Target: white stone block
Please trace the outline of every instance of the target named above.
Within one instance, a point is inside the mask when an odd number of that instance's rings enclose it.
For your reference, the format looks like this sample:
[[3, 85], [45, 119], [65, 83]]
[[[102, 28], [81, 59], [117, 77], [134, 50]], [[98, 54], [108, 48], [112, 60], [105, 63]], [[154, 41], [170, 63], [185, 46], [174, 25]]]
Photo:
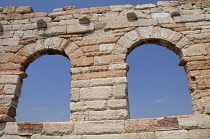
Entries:
[[111, 96], [112, 86], [101, 86], [97, 87], [83, 88], [81, 88], [80, 93], [80, 99], [83, 100], [106, 100], [110, 98]]
[[171, 17], [169, 13], [153, 13], [152, 16], [152, 18], [160, 18]]
[[18, 126], [16, 122], [7, 122], [6, 125], [5, 130], [5, 134], [12, 135], [18, 135]]
[[175, 131], [161, 131], [156, 133], [157, 138], [160, 139], [189, 139], [188, 132], [187, 130], [177, 130], [179, 131], [173, 130]]
[[74, 128], [75, 132], [73, 132], [77, 135], [87, 135], [104, 134], [113, 134], [117, 133], [118, 134], [123, 132], [124, 128], [124, 121], [122, 120], [116, 121], [118, 120], [114, 121], [108, 120], [110, 121], [90, 121], [80, 122], [76, 122]]
[[100, 46], [99, 44], [100, 50], [101, 51], [103, 52], [104, 51], [112, 51], [114, 48], [115, 44], [101, 44]]

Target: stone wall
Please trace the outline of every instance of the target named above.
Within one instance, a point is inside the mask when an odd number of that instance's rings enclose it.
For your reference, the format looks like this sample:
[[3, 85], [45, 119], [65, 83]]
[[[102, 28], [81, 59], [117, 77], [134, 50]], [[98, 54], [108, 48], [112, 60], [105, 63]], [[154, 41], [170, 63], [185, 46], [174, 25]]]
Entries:
[[[159, 1], [157, 5], [151, 4], [147, 4], [134, 6], [130, 5], [125, 5], [76, 9], [74, 5], [56, 9], [51, 14], [41, 13], [34, 13], [32, 7], [8, 7], [0, 8], [0, 123], [0, 134], [2, 139], [68, 139], [111, 139], [177, 139], [210, 139], [210, 133], [210, 36], [210, 2], [204, 0], [200, 1], [192, 0], [185, 0], [181, 1]], [[180, 57], [180, 66], [184, 66], [187, 74], [190, 93], [191, 93], [194, 115], [159, 118], [141, 119], [129, 119], [129, 111], [127, 95], [127, 81], [126, 74], [129, 68], [125, 61], [128, 54], [137, 47], [144, 44], [157, 44], [167, 48]], [[46, 54], [51, 55], [62, 55], [70, 59], [72, 65], [71, 70], [72, 78], [71, 87], [71, 110], [70, 122], [52, 123], [19, 123], [15, 122], [16, 110], [21, 92], [22, 80], [27, 77], [25, 71], [31, 62]]]

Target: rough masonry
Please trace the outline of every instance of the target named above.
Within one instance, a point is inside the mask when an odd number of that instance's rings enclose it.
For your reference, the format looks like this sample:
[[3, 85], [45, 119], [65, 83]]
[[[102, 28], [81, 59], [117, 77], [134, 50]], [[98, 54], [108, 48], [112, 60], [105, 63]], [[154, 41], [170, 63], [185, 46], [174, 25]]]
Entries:
[[[124, 5], [78, 9], [74, 6], [69, 6], [62, 8], [56, 9], [51, 13], [34, 13], [32, 7], [27, 6], [23, 7], [8, 7], [0, 8], [0, 123], [0, 133], [1, 139], [114, 139], [210, 139], [210, 24], [210, 2], [205, 0], [184, 0], [182, 1], [159, 1], [157, 5], [151, 4], [147, 4], [134, 6], [130, 5]], [[189, 88], [192, 99], [192, 107], [195, 115], [176, 116], [172, 117], [141, 119], [129, 119], [129, 111], [127, 95], [127, 81], [126, 74], [128, 70], [128, 66], [125, 61], [128, 54], [136, 48], [144, 44], [157, 44], [167, 48], [180, 57], [180, 66], [184, 66], [188, 80]], [[47, 54], [50, 55], [62, 55], [68, 58], [71, 62], [71, 72], [72, 76], [71, 89], [71, 96], [70, 104], [71, 110], [70, 122], [44, 123], [19, 123], [15, 122], [16, 110], [21, 92], [22, 80], [28, 76], [25, 72], [30, 63], [40, 57]]]

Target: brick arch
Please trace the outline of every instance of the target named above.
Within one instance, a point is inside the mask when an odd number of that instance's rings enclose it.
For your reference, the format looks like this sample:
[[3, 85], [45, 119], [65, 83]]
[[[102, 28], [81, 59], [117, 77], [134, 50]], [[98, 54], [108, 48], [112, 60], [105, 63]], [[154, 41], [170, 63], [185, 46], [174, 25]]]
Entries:
[[127, 56], [132, 50], [141, 45], [146, 44], [157, 44], [165, 47], [171, 50], [176, 54], [180, 56], [180, 58], [184, 55], [183, 53], [183, 49], [188, 48], [188, 46], [193, 45], [193, 42], [192, 42], [186, 37], [180, 33], [174, 31], [169, 29], [159, 27], [149, 26], [147, 27], [139, 27], [132, 31], [128, 32], [118, 40], [113, 51], [113, 54], [121, 55], [125, 55]]
[[31, 63], [35, 60], [41, 56], [46, 55], [62, 55], [66, 57], [70, 60], [74, 60], [75, 59], [83, 56], [83, 53], [76, 44], [64, 39], [57, 37], [50, 37], [52, 38], [40, 39], [35, 42], [36, 43], [31, 43], [26, 45], [17, 52], [13, 57], [11, 61], [15, 61], [14, 63], [21, 65], [22, 65], [21, 71], [25, 71], [26, 69], [29, 65]]

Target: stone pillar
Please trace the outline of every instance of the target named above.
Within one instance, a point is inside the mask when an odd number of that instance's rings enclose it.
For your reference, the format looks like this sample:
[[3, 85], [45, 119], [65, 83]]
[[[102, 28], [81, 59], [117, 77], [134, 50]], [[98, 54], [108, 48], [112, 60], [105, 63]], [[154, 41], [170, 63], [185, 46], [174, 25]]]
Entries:
[[22, 79], [26, 77], [23, 73], [12, 73], [6, 74], [8, 73], [4, 73], [0, 75], [0, 122], [14, 122], [15, 120], [16, 113], [16, 109], [18, 105], [18, 99], [20, 96], [22, 84]]
[[208, 59], [204, 59], [206, 60], [192, 61], [188, 61], [185, 66], [188, 78], [188, 82], [189, 88], [191, 95], [194, 114], [210, 114], [210, 60]]

